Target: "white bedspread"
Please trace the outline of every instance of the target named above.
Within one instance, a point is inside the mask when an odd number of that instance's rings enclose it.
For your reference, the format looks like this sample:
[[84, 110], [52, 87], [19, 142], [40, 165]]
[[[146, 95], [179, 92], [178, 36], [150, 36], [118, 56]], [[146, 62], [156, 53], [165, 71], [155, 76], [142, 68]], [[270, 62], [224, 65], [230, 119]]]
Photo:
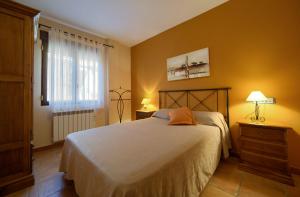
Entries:
[[88, 130], [71, 134], [66, 138], [61, 159], [60, 171], [65, 172], [65, 178], [69, 179], [74, 181], [76, 192], [83, 197], [127, 197], [132, 196], [155, 197], [198, 196], [212, 175], [218, 164], [221, 155], [222, 139], [222, 130], [215, 126], [198, 125], [186, 126], [169, 126], [167, 120], [152, 117], [147, 119], [121, 124], [117, 124]]

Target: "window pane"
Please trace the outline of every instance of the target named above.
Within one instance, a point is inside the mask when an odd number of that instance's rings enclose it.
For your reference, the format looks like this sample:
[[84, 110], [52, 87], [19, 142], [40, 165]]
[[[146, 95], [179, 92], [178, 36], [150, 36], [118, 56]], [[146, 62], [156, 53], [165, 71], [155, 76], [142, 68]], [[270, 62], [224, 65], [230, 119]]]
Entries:
[[53, 40], [50, 39], [49, 45], [48, 62], [48, 82], [47, 86], [49, 91], [48, 96], [51, 105], [56, 105], [60, 108], [68, 107], [69, 108], [80, 108], [95, 107], [100, 104], [99, 88], [100, 78], [99, 80], [100, 58], [100, 54], [97, 48], [83, 41], [79, 41], [69, 40], [69, 38], [62, 38], [63, 34], [56, 36], [51, 34]]

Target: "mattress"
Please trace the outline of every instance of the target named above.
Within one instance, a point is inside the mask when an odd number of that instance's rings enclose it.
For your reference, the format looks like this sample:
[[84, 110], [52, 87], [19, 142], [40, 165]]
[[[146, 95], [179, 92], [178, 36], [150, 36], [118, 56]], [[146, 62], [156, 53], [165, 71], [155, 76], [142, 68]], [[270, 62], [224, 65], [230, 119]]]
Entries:
[[214, 172], [218, 164], [220, 158], [222, 146], [222, 128], [215, 126], [200, 125], [184, 126], [170, 126], [166, 120], [153, 117], [147, 119], [101, 127], [75, 133], [68, 135], [64, 145], [60, 167], [60, 171], [65, 172], [65, 178], [74, 181], [75, 189], [79, 196], [86, 197], [101, 196], [105, 197], [152, 196], [161, 197], [198, 196], [205, 186]]

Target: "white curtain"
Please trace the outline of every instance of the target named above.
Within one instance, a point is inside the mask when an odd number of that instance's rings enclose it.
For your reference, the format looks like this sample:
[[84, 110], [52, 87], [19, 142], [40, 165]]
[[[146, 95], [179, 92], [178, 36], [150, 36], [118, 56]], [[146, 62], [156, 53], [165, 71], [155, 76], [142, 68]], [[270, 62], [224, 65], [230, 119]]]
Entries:
[[106, 53], [102, 44], [74, 35], [67, 34], [60, 30], [53, 28], [49, 31], [48, 60], [47, 69], [47, 98], [53, 112], [102, 108], [104, 107], [106, 98]]

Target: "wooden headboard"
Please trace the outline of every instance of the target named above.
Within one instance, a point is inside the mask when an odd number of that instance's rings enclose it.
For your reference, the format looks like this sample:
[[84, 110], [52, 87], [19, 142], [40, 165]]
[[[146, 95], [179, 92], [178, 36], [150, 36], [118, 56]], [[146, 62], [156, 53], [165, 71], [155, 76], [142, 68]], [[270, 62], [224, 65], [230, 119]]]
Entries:
[[159, 90], [159, 108], [176, 108], [186, 106], [194, 111], [214, 111], [219, 112], [223, 114], [228, 125], [229, 125], [229, 93], [230, 87], [225, 87], [221, 88], [216, 88], [198, 89], [176, 90]]

